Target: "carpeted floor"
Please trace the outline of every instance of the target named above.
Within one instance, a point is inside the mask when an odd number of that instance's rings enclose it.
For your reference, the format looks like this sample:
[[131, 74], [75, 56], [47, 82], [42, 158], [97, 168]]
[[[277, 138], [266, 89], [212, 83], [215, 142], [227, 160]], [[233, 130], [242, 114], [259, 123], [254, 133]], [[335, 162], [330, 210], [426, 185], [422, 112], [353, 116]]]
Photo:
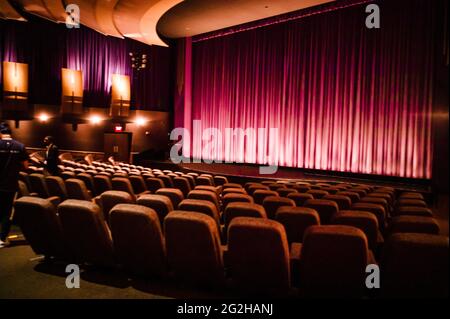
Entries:
[[15, 228], [12, 236], [18, 235], [17, 239], [12, 239], [12, 246], [0, 249], [0, 299], [17, 298], [47, 298], [68, 299], [72, 298], [83, 299], [118, 299], [131, 298], [135, 299], [188, 298], [212, 298], [216, 297], [225, 298], [227, 296], [219, 295], [215, 292], [204, 290], [194, 290], [177, 282], [170, 281], [160, 282], [154, 280], [141, 278], [132, 278], [120, 270], [92, 268], [81, 269], [80, 282], [80, 288], [67, 289], [65, 282], [67, 274], [65, 272], [66, 263], [51, 263], [43, 262], [31, 249], [22, 238], [18, 229]]

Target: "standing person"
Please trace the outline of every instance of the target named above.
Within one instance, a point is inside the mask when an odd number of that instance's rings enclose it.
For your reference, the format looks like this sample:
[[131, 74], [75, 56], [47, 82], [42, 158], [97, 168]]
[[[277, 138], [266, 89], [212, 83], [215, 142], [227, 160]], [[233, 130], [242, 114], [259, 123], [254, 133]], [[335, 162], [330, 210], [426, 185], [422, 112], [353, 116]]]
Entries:
[[16, 193], [18, 188], [19, 172], [22, 169], [27, 169], [29, 156], [24, 145], [11, 138], [11, 128], [5, 123], [0, 123], [0, 248], [6, 247], [9, 243], [7, 240], [11, 225], [11, 214]]
[[57, 146], [56, 146], [54, 142], [54, 138], [51, 136], [46, 136], [44, 140], [44, 144], [46, 145], [45, 162], [44, 163], [46, 166], [47, 171], [52, 175], [58, 175], [59, 170], [58, 167], [58, 160], [59, 150]]

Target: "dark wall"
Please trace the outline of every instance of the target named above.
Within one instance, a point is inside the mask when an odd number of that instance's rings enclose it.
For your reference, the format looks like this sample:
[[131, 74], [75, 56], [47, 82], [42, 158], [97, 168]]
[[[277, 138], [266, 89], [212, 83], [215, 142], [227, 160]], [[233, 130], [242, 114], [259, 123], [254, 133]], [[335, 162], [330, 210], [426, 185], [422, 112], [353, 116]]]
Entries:
[[[29, 147], [44, 147], [42, 142], [45, 136], [50, 135], [54, 136], [58, 145], [61, 149], [70, 150], [99, 152], [103, 152], [103, 133], [113, 131], [114, 127], [114, 123], [110, 122], [105, 122], [101, 124], [95, 125], [89, 123], [79, 124], [74, 132], [72, 124], [63, 122], [60, 118], [50, 119], [47, 123], [42, 123], [37, 120], [27, 121], [20, 121], [18, 128], [15, 128], [15, 121], [7, 121], [13, 129], [13, 137]], [[137, 152], [154, 151], [158, 152], [165, 151], [168, 145], [169, 119], [169, 114], [166, 112], [149, 111], [140, 113], [149, 120], [144, 126], [140, 127], [133, 123], [127, 123], [123, 131], [132, 133], [132, 152]]]

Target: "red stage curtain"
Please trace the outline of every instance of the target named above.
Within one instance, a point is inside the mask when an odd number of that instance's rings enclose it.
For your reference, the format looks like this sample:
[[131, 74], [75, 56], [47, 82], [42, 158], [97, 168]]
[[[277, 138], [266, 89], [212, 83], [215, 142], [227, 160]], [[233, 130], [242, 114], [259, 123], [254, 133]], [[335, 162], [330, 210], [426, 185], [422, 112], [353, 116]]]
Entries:
[[[431, 112], [433, 100], [433, 70], [436, 36], [436, 11], [432, 1], [419, 0], [377, 1], [381, 11], [381, 29], [368, 29], [365, 25], [367, 3], [284, 22], [225, 35], [194, 40], [192, 51], [192, 113], [188, 115], [191, 120], [201, 120], [201, 129], [193, 132], [192, 156], [212, 159], [264, 164], [268, 163], [292, 167], [419, 178], [431, 178]], [[226, 135], [225, 128], [271, 128], [279, 128], [279, 136], [274, 140], [270, 140], [268, 130], [247, 137], [244, 143]], [[213, 146], [205, 149], [206, 141], [200, 141], [205, 128], [216, 128], [223, 134]], [[277, 147], [276, 155], [269, 159], [271, 145]]]

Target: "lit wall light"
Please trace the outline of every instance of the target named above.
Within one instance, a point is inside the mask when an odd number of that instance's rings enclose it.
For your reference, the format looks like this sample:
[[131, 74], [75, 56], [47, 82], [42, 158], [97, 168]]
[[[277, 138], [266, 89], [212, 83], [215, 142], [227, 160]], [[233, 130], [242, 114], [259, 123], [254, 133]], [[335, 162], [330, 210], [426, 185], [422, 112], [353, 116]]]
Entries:
[[70, 69], [62, 68], [62, 100], [61, 109], [62, 113], [82, 114], [83, 110], [82, 104], [83, 98], [83, 78], [82, 71], [74, 70]]
[[116, 116], [124, 117], [129, 115], [130, 101], [130, 77], [125, 75], [113, 74], [112, 77], [111, 105], [110, 110], [110, 116], [113, 117], [118, 117]]
[[28, 65], [23, 63], [9, 62], [3, 61], [3, 88], [4, 92], [24, 95], [24, 94], [28, 93]]
[[100, 124], [102, 120], [102, 118], [100, 116], [96, 115], [92, 115], [91, 117], [90, 115], [89, 121], [91, 124], [96, 125]]
[[48, 114], [44, 113], [42, 113], [38, 115], [38, 120], [43, 123], [46, 123], [49, 119], [50, 118]]
[[144, 126], [147, 122], [147, 120], [145, 118], [141, 117], [137, 117], [134, 122], [136, 122], [134, 123], [138, 126]]

